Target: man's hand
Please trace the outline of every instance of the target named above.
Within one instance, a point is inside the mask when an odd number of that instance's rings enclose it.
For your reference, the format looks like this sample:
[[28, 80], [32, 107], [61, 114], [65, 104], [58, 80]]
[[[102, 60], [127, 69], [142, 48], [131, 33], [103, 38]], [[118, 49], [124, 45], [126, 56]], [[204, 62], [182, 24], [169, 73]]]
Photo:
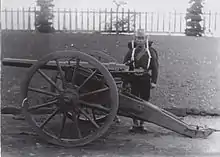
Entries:
[[155, 87], [158, 86], [154, 83], [151, 83], [151, 89], [157, 88]]
[[140, 67], [139, 69], [134, 69], [136, 77], [137, 76], [142, 76], [144, 72], [144, 69]]
[[124, 63], [127, 67], [128, 66], [130, 65], [134, 62], [132, 61], [130, 61], [130, 60]]
[[126, 92], [130, 93], [131, 91], [131, 84], [129, 83], [123, 83], [122, 87], [123, 85], [122, 91], [125, 92]]

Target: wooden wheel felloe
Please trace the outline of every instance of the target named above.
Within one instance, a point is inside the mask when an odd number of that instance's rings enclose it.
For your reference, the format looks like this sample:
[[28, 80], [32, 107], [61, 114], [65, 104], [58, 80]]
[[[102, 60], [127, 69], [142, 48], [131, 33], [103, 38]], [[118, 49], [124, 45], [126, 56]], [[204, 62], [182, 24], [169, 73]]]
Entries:
[[[22, 84], [21, 89], [22, 100], [24, 100], [22, 106], [23, 112], [27, 121], [42, 138], [53, 144], [70, 147], [81, 146], [90, 143], [104, 134], [113, 122], [118, 110], [118, 94], [116, 85], [110, 73], [98, 60], [91, 56], [78, 51], [60, 51], [58, 52], [52, 53], [45, 56], [30, 68]], [[107, 117], [102, 123], [97, 122], [96, 117], [89, 114], [84, 108], [89, 108], [93, 110], [95, 114], [93, 115], [97, 115], [102, 112], [105, 112]], [[62, 85], [59, 86], [51, 79], [54, 73], [58, 72], [61, 80]], [[68, 79], [66, 77], [66, 69], [70, 68], [72, 69], [72, 73]], [[87, 121], [86, 123], [79, 120], [79, 116], [83, 116]], [[53, 93], [50, 88], [51, 84], [56, 89]], [[45, 69], [49, 63], [51, 68]]]

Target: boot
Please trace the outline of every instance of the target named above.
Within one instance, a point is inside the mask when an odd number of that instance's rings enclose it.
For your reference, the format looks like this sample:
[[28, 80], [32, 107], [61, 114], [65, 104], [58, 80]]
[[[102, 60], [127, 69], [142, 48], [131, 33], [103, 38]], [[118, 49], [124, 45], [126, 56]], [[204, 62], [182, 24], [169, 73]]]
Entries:
[[137, 119], [133, 119], [133, 126], [128, 130], [131, 132], [137, 132], [137, 131], [139, 128], [139, 124]]
[[114, 122], [117, 122], [115, 123], [120, 124], [120, 119], [117, 115], [114, 120]]
[[143, 127], [144, 121], [139, 120], [141, 121], [139, 121], [135, 119], [133, 119], [133, 125], [129, 130], [130, 132], [139, 133], [147, 133], [147, 131], [144, 127], [144, 125]]

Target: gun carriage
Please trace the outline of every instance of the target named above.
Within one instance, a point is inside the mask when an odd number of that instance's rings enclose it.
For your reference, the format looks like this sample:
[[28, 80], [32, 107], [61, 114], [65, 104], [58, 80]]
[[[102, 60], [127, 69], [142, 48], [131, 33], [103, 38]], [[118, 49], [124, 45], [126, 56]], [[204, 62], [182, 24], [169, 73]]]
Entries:
[[30, 125], [42, 138], [50, 143], [67, 147], [83, 146], [95, 140], [104, 135], [113, 123], [116, 116], [118, 115], [137, 119], [152, 123], [190, 138], [204, 138], [210, 135], [215, 130], [208, 128], [204, 129], [197, 126], [192, 126], [187, 124], [175, 115], [169, 112], [139, 98], [131, 94], [123, 84], [130, 81], [133, 75], [144, 73], [140, 70], [129, 71], [128, 66], [119, 63], [113, 58], [103, 52], [91, 51], [91, 53], [86, 53], [76, 50], [65, 50], [51, 53], [44, 56], [39, 60], [35, 60], [8, 58], [4, 58], [1, 63], [5, 66], [13, 66], [21, 68], [28, 68], [21, 84], [21, 97], [22, 103], [21, 108], [26, 120]]

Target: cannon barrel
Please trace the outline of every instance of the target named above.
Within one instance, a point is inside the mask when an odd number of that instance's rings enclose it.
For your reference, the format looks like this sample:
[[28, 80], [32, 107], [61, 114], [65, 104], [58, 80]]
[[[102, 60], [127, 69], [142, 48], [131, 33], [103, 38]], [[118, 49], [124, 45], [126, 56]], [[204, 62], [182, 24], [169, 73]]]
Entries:
[[[102, 63], [111, 73], [113, 77], [126, 77], [131, 74], [131, 75], [134, 73], [141, 73], [145, 71], [143, 71], [139, 69], [134, 69], [133, 71], [129, 71], [129, 67], [127, 65], [118, 63], [110, 62], [108, 63]], [[25, 59], [9, 58], [4, 58], [2, 61], [2, 65], [5, 66], [15, 67], [22, 68], [29, 68], [34, 64], [38, 62], [38, 60]], [[49, 62], [41, 67], [41, 69], [52, 70], [57, 70], [57, 65], [55, 61], [49, 61]], [[60, 62], [61, 67], [63, 67], [63, 68], [76, 65], [76, 63], [75, 61], [71, 61], [69, 66], [67, 61], [62, 61], [64, 62]], [[80, 65], [85, 68], [89, 68], [91, 69], [94, 67], [92, 67], [86, 62], [80, 62]]]
[[[38, 60], [25, 59], [9, 58], [4, 58], [2, 61], [2, 65], [4, 66], [8, 66], [24, 68], [28, 68], [32, 66], [34, 64], [38, 62]], [[128, 71], [128, 69], [129, 67], [124, 64], [117, 63], [111, 62], [109, 63], [101, 63], [105, 66], [111, 71]], [[57, 69], [57, 66], [55, 61], [49, 61], [46, 65], [42, 67], [42, 69], [46, 69], [50, 70]], [[80, 65], [86, 68], [93, 68], [86, 62], [81, 62]], [[60, 62], [60, 63], [62, 67], [68, 66], [68, 61], [62, 61], [64, 62]], [[73, 66], [77, 63], [74, 61], [70, 61], [70, 65]]]

